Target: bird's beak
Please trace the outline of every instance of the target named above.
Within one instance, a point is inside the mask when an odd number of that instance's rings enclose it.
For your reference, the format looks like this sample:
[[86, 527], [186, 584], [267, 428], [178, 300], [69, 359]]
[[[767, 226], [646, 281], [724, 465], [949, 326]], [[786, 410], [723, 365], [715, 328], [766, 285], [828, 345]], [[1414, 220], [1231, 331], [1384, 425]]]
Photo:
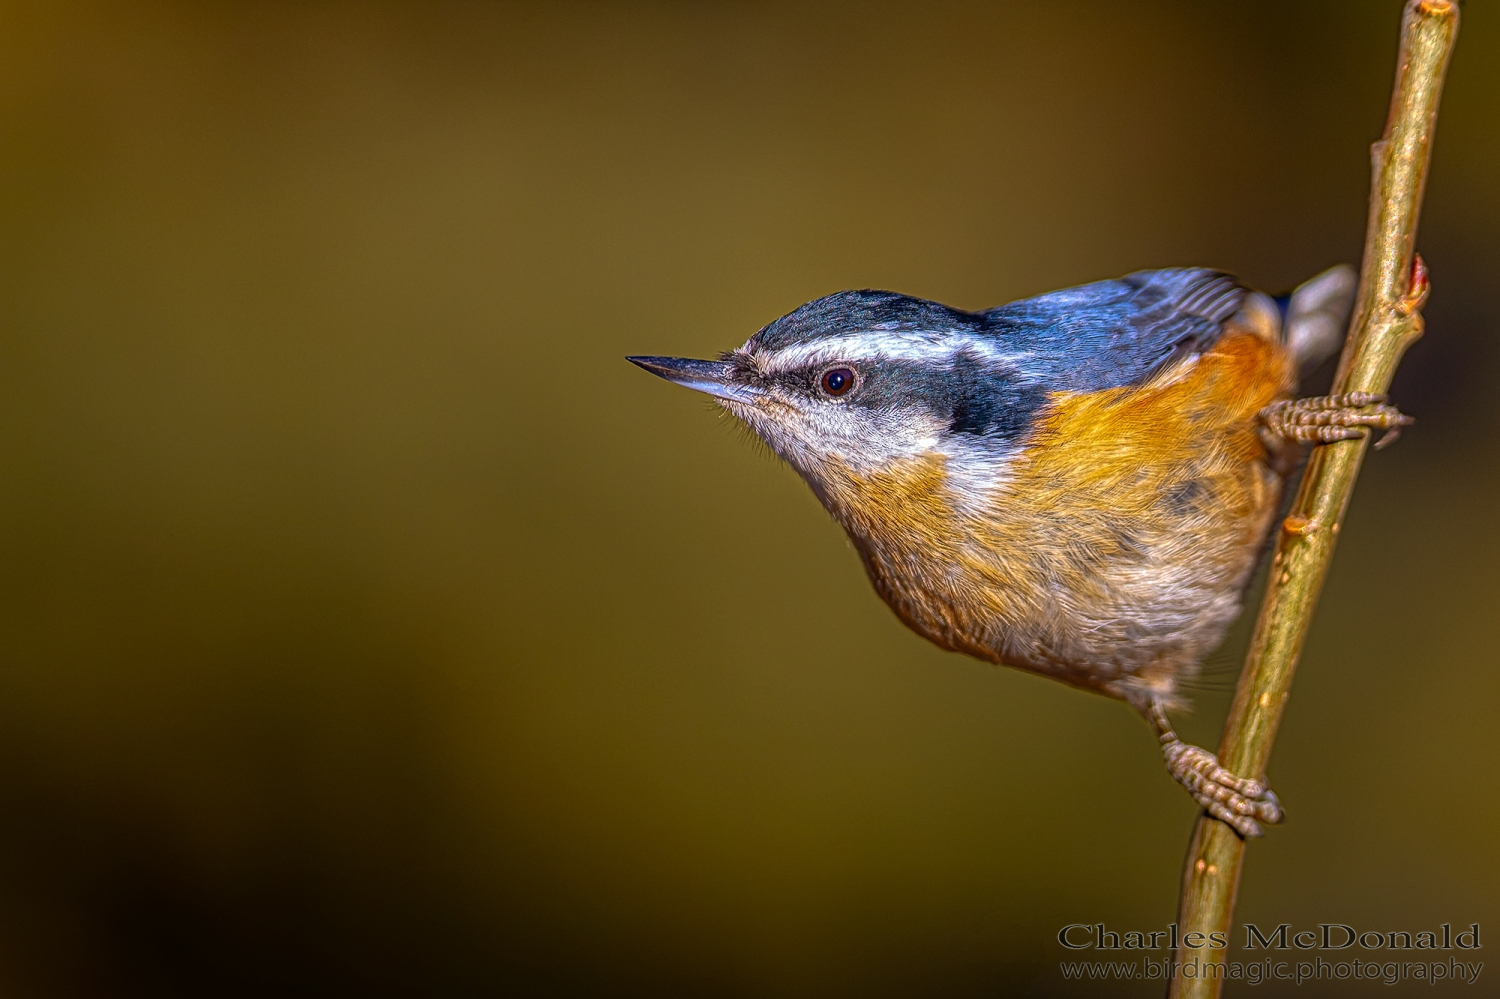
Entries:
[[752, 402], [759, 394], [752, 388], [734, 380], [732, 366], [724, 362], [682, 358], [647, 356], [630, 356], [627, 360], [650, 372], [679, 385], [723, 399], [739, 402]]

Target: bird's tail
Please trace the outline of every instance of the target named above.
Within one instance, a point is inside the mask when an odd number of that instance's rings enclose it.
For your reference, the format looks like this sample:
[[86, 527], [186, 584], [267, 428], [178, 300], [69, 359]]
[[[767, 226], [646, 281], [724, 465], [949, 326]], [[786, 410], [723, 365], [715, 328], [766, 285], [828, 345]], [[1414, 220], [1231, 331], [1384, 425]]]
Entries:
[[1303, 376], [1316, 368], [1342, 346], [1357, 290], [1358, 275], [1348, 264], [1339, 264], [1300, 284], [1282, 303], [1283, 321], [1282, 325], [1284, 341], [1296, 359], [1299, 371]]

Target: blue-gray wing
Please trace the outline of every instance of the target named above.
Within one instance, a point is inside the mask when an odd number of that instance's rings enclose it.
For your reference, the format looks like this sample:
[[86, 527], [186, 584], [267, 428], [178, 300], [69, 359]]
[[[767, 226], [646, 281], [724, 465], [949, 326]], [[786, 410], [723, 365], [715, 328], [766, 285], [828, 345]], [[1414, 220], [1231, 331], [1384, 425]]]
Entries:
[[985, 331], [1028, 355], [1052, 374], [1046, 379], [1052, 389], [1085, 392], [1141, 383], [1171, 360], [1206, 349], [1220, 337], [1224, 322], [1239, 310], [1247, 292], [1228, 274], [1207, 269], [1181, 268], [1138, 272], [1121, 278], [1088, 284], [1018, 301], [980, 313]]

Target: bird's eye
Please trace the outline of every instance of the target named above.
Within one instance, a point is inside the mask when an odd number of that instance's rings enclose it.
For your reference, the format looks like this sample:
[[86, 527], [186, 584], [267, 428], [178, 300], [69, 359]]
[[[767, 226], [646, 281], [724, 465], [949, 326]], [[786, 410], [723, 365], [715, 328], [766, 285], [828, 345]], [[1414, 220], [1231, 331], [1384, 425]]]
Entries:
[[820, 383], [822, 389], [827, 395], [836, 397], [844, 395], [853, 388], [857, 377], [854, 372], [847, 368], [840, 367], [828, 370], [822, 375]]

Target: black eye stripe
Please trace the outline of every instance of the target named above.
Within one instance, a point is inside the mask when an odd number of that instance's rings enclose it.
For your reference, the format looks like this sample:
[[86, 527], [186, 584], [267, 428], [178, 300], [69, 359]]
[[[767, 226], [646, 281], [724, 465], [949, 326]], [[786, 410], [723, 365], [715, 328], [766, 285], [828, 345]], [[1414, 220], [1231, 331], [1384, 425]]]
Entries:
[[819, 381], [819, 385], [824, 393], [833, 397], [845, 395], [854, 387], [856, 380], [856, 375], [854, 371], [846, 367], [835, 367], [824, 372]]

